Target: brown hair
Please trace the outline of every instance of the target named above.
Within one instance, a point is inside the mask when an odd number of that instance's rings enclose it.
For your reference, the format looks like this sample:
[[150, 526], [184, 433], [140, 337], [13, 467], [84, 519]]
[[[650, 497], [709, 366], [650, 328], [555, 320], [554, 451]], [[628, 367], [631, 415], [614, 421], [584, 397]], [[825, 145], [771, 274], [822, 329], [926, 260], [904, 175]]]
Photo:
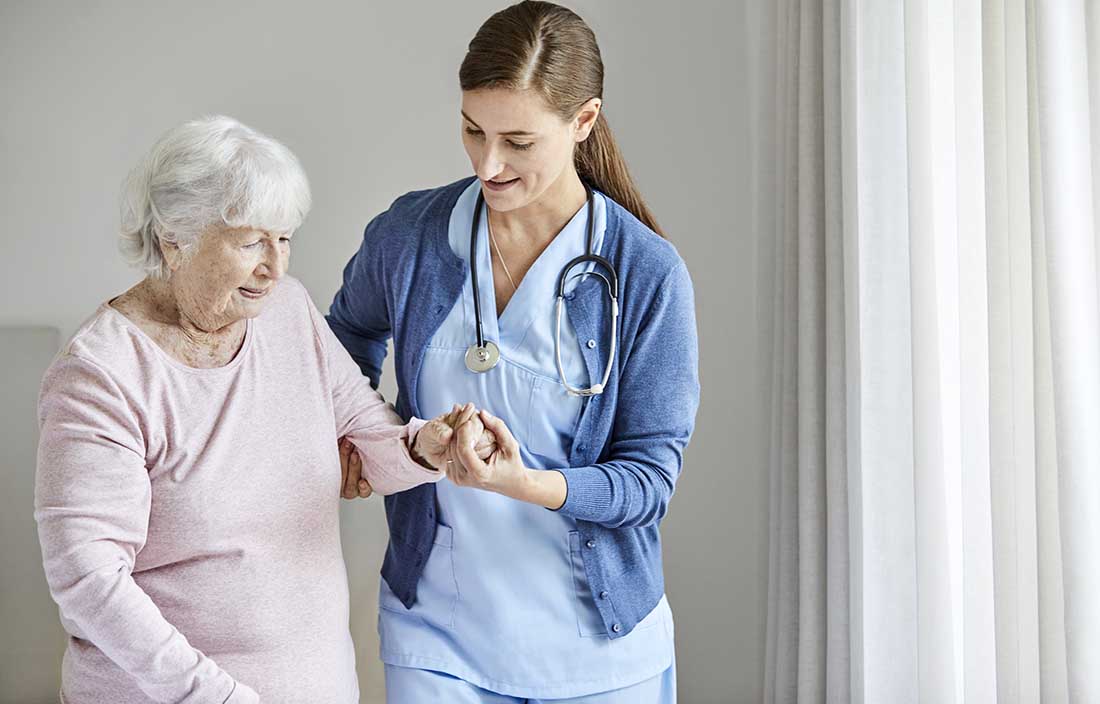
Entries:
[[[492, 88], [535, 91], [543, 97], [549, 107], [565, 120], [571, 120], [588, 99], [602, 98], [604, 73], [602, 58], [593, 32], [583, 20], [569, 9], [545, 1], [525, 0], [496, 13], [483, 23], [470, 43], [459, 72], [460, 86], [463, 91]], [[582, 179], [620, 204], [656, 233], [664, 235], [634, 183], [602, 110], [587, 140], [578, 144], [574, 153], [576, 169]]]

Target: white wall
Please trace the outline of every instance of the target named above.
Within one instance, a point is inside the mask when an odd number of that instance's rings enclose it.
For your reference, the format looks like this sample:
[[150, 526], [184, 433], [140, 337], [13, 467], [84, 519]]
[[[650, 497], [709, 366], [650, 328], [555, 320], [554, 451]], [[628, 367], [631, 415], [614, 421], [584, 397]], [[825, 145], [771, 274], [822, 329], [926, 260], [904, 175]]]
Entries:
[[[406, 190], [444, 184], [469, 172], [459, 141], [457, 69], [470, 36], [500, 2], [377, 3], [293, 2], [5, 2], [0, 5], [0, 324], [54, 325], [67, 337], [98, 302], [117, 294], [137, 280], [115, 254], [118, 184], [160, 132], [188, 118], [214, 112], [230, 114], [286, 142], [302, 158], [315, 190], [315, 209], [295, 240], [291, 269], [325, 309], [367, 220]], [[583, 0], [572, 4], [596, 29], [607, 66], [606, 113], [650, 205], [689, 264], [697, 289], [703, 397], [696, 437], [688, 452], [685, 472], [664, 527], [668, 591], [675, 615], [682, 702], [756, 702], [761, 695], [766, 568], [766, 474], [756, 372], [755, 255], [750, 229], [748, 36], [745, 1], [679, 3], [621, 0]], [[364, 701], [376, 701], [382, 691], [374, 626], [377, 574], [386, 535], [380, 500], [346, 504], [343, 519]], [[0, 510], [30, 513], [30, 506], [2, 504], [14, 499], [0, 496]], [[0, 656], [0, 693], [10, 674]], [[0, 470], [26, 474], [34, 468], [21, 464]], [[392, 374], [382, 388], [393, 397]]]

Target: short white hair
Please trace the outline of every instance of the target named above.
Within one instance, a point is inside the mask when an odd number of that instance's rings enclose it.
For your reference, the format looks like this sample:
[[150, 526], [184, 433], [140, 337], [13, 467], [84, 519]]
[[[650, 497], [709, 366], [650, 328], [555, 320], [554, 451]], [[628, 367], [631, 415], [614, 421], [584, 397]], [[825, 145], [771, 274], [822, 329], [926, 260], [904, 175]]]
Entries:
[[185, 251], [209, 228], [223, 225], [230, 228], [248, 227], [271, 232], [291, 232], [297, 229], [311, 208], [311, 193], [305, 173], [295, 155], [283, 144], [227, 116], [213, 116], [187, 122], [165, 133], [131, 173], [124, 186], [121, 211], [120, 248], [128, 262], [161, 279], [169, 275], [159, 242], [173, 243]]

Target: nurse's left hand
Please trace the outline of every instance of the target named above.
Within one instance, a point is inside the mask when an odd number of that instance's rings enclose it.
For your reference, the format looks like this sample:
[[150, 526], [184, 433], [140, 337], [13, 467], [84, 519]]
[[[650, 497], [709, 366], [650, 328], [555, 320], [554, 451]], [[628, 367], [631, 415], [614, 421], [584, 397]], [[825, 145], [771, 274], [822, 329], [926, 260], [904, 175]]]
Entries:
[[[458, 426], [451, 448], [452, 462], [448, 474], [449, 480], [458, 485], [512, 495], [517, 487], [522, 483], [528, 471], [522, 462], [518, 443], [504, 422], [483, 409], [478, 416]], [[479, 455], [477, 444], [484, 430], [496, 436], [496, 450], [486, 459]]]

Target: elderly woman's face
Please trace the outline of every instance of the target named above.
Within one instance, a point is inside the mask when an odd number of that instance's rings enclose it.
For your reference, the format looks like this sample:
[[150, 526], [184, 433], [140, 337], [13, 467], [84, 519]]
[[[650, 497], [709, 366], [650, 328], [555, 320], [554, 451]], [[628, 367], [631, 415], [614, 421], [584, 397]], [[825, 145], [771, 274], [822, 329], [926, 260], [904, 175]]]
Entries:
[[269, 232], [246, 228], [229, 229], [224, 227], [209, 230], [201, 236], [188, 256], [179, 258], [177, 266], [173, 267], [172, 284], [180, 304], [207, 323], [222, 326], [259, 315], [272, 290], [287, 270], [289, 258], [290, 234]]

